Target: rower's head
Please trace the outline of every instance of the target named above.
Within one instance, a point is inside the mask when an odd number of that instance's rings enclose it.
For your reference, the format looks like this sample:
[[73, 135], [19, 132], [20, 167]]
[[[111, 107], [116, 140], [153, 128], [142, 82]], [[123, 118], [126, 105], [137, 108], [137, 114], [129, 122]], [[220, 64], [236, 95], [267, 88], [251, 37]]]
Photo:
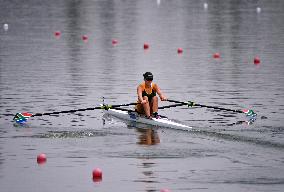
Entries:
[[151, 72], [147, 72], [143, 74], [144, 80], [147, 81], [153, 81], [153, 74]]

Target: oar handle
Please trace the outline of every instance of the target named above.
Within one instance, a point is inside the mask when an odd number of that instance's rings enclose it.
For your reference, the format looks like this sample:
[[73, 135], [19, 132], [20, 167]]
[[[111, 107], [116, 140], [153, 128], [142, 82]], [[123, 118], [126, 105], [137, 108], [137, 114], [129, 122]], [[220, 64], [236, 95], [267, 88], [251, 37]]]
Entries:
[[174, 107], [183, 106], [188, 104], [179, 103], [178, 104], [170, 105], [159, 107], [159, 109], [164, 109]]
[[137, 105], [138, 103], [137, 102], [133, 102], [133, 103], [126, 104], [114, 105], [109, 105], [113, 108], [126, 106]]

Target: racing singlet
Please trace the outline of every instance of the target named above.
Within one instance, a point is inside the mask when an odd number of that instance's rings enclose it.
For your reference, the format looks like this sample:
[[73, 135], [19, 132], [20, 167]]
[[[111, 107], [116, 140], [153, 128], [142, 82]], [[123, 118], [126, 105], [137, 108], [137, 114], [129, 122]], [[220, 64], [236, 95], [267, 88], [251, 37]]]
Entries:
[[145, 82], [139, 85], [142, 87], [142, 97], [147, 96], [148, 98], [149, 103], [155, 95], [156, 97], [156, 91], [154, 90], [155, 84], [153, 83], [150, 84], [152, 85], [148, 88], [146, 88]]

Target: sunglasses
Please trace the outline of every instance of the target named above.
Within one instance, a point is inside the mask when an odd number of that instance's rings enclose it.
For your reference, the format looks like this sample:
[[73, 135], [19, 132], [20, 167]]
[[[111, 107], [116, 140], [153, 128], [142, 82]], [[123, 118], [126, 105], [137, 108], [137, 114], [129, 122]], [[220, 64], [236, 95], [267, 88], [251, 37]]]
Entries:
[[147, 78], [144, 80], [149, 81], [153, 81], [153, 78]]

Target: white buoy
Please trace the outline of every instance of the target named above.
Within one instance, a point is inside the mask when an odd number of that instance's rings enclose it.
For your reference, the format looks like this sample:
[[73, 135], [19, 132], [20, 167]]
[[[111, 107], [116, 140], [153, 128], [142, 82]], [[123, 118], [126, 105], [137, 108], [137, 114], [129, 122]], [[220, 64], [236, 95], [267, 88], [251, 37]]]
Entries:
[[3, 26], [3, 28], [6, 32], [7, 31], [9, 27], [8, 24], [5, 23]]
[[259, 13], [261, 12], [261, 8], [259, 7], [258, 6], [256, 10], [258, 14]]
[[157, 0], [157, 5], [160, 6], [161, 0]]
[[204, 9], [208, 9], [208, 4], [206, 3], [203, 4], [204, 8]]

